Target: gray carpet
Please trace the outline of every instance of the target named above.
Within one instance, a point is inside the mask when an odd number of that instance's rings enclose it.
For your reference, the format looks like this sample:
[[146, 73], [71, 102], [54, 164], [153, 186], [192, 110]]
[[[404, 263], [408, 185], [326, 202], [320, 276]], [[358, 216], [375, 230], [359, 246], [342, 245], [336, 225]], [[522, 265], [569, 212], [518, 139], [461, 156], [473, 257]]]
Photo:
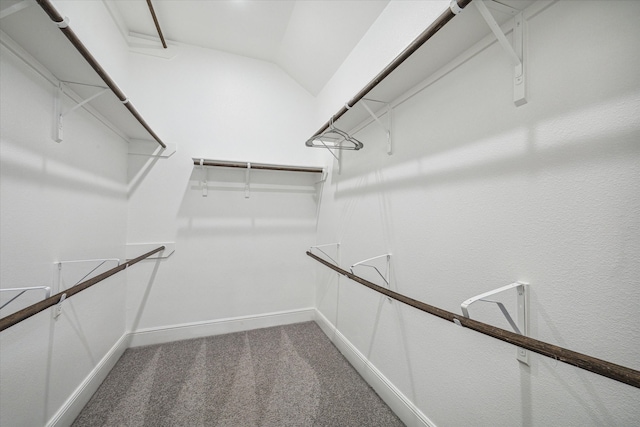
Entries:
[[73, 426], [271, 426], [403, 426], [401, 422], [338, 351], [314, 322], [296, 324], [130, 349], [126, 351], [75, 421]]

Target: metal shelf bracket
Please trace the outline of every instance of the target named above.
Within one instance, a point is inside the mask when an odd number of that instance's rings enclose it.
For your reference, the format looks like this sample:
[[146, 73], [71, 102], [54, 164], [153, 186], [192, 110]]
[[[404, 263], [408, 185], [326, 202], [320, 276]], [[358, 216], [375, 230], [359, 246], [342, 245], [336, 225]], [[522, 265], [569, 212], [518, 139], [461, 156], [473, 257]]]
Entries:
[[[391, 104], [383, 101], [375, 100], [371, 99], [363, 98], [360, 102], [373, 119], [378, 123], [385, 133], [387, 142], [387, 154], [392, 156], [393, 152], [392, 139], [391, 135], [392, 121], [392, 109]], [[387, 124], [385, 125], [380, 119], [373, 111], [367, 103], [368, 102], [373, 102], [380, 103], [385, 105], [385, 110], [380, 116], [386, 113], [387, 117]]]
[[169, 158], [178, 151], [175, 143], [165, 143], [166, 147], [162, 147], [155, 141], [129, 138], [129, 146], [128, 155], [149, 157], [152, 158]]
[[207, 197], [208, 195], [208, 174], [207, 170], [204, 166], [204, 159], [200, 159], [200, 166], [202, 170], [203, 175], [201, 183], [202, 187], [202, 197]]
[[[64, 282], [63, 277], [63, 266], [69, 264], [99, 263], [78, 280], [74, 280], [75, 282], [72, 286], [66, 287], [69, 288], [77, 285], [89, 277], [93, 273], [108, 262], [114, 262], [118, 267], [122, 261], [118, 258], [103, 258], [101, 259], [83, 259], [79, 260], [57, 261], [53, 264], [57, 266], [58, 273], [57, 274], [57, 283], [56, 287], [58, 292], [63, 291]], [[67, 296], [64, 292], [55, 307], [53, 313], [55, 320], [62, 314], [63, 308], [63, 302]]]
[[31, 286], [33, 287], [13, 288], [8, 288], [0, 289], [0, 293], [5, 292], [19, 292], [19, 293], [0, 306], [0, 310], [5, 307], [25, 293], [29, 291], [36, 290], [45, 290], [45, 299], [51, 297], [51, 287], [47, 286]]
[[[387, 288], [390, 288], [390, 263], [392, 254], [390, 253], [377, 256], [360, 261], [352, 265], [350, 268], [351, 273], [354, 274], [353, 268], [357, 266], [368, 267], [373, 268], [377, 273], [383, 280]], [[386, 266], [384, 275], [380, 271], [375, 265], [369, 264], [365, 264], [369, 262], [381, 258], [386, 258]], [[392, 299], [388, 297], [388, 301], [391, 303]]]
[[247, 161], [247, 165], [245, 177], [245, 198], [249, 199], [250, 195], [250, 181], [251, 163]]
[[326, 180], [328, 176], [328, 172], [326, 168], [323, 168], [321, 178], [320, 180], [315, 182], [314, 184], [324, 183]]
[[513, 47], [508, 40], [497, 22], [487, 7], [487, 4], [499, 4], [495, 2], [484, 0], [477, 0], [473, 2], [480, 13], [496, 37], [498, 41], [507, 54], [514, 67], [514, 80], [513, 84], [514, 94], [514, 104], [518, 107], [527, 103], [526, 94], [526, 90], [524, 46], [524, 19], [522, 11], [508, 7], [504, 5], [500, 4], [500, 10], [508, 8], [510, 13], [514, 15], [513, 38]]
[[[311, 253], [313, 249], [317, 249], [320, 253], [321, 252], [326, 256], [337, 266], [339, 266], [340, 254], [340, 243], [338, 242], [336, 243], [332, 243], [312, 246], [310, 247], [310, 251]], [[327, 247], [331, 246], [336, 246], [336, 256], [337, 260], [333, 258], [322, 249], [319, 248]]]
[[66, 293], [63, 293], [60, 298], [59, 302], [55, 306], [53, 314], [55, 319], [56, 319], [62, 314], [63, 304], [63, 303], [66, 298]]
[[79, 108], [108, 91], [109, 91], [109, 87], [83, 84], [81, 85], [95, 87], [101, 89], [100, 91], [86, 99], [78, 103], [74, 106], [66, 111], [62, 112], [62, 100], [64, 93], [63, 84], [68, 83], [81, 84], [81, 83], [59, 81], [58, 88], [54, 105], [54, 114], [56, 122], [54, 129], [54, 140], [59, 143], [63, 141], [63, 118], [67, 115]]
[[[529, 285], [521, 282], [516, 282], [481, 294], [465, 300], [461, 305], [461, 309], [465, 318], [470, 318], [468, 309], [470, 305], [478, 301], [494, 303], [498, 306], [504, 316], [515, 332], [521, 335], [529, 336]], [[517, 291], [517, 324], [513, 319], [504, 305], [500, 302], [485, 299], [488, 297], [515, 288]], [[520, 362], [529, 365], [529, 353], [526, 349], [517, 348], [517, 358]]]

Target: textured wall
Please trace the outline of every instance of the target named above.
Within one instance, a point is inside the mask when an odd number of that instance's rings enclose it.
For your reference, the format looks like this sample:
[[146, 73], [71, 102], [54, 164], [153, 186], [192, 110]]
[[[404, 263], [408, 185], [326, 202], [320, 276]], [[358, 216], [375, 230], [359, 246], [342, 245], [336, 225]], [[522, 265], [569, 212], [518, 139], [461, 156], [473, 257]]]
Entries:
[[[396, 154], [386, 156], [381, 132], [373, 125], [356, 135], [366, 143], [364, 151], [346, 154], [341, 175], [332, 174], [324, 188], [317, 234], [315, 218], [317, 204], [312, 177], [254, 172], [251, 199], [244, 199], [242, 171], [210, 170], [208, 198], [201, 197], [201, 172], [193, 167], [191, 156], [279, 163], [319, 164], [320, 150], [306, 150], [301, 143], [411, 40], [447, 2], [392, 2], [316, 101], [273, 65], [184, 46], [173, 61], [127, 53], [102, 2], [56, 2], [79, 34], [158, 133], [179, 149], [170, 159], [129, 158], [127, 176], [126, 146], [81, 111], [68, 120], [64, 144], [51, 143], [52, 88], [9, 59], [2, 58], [2, 287], [50, 280], [53, 260], [122, 255], [124, 242], [176, 241], [176, 254], [159, 264], [141, 264], [128, 272], [127, 315], [121, 278], [114, 282], [111, 297], [98, 290], [75, 297], [78, 305], [51, 328], [48, 314], [0, 335], [2, 350], [1, 424], [43, 425], [126, 329], [155, 327], [312, 306], [311, 272], [317, 272], [316, 307], [437, 425], [637, 425], [637, 390], [536, 355], [528, 368], [517, 364], [513, 347], [387, 301], [315, 265], [302, 254], [310, 244], [342, 241], [342, 266], [392, 251], [392, 288], [455, 312], [463, 299], [516, 280], [529, 281], [532, 288], [532, 336], [640, 370], [637, 314], [640, 236], [639, 65], [637, 54], [639, 6], [636, 2], [559, 2], [529, 22], [529, 104], [516, 109], [511, 103], [511, 66], [495, 44], [395, 110]], [[473, 308], [473, 317], [507, 327], [489, 306]], [[86, 305], [96, 298], [103, 304], [90, 313], [81, 312]]]
[[[320, 176], [282, 172], [251, 172], [252, 192], [249, 200], [244, 197], [244, 170], [208, 169], [209, 193], [203, 198], [200, 183], [203, 171], [193, 166], [192, 157], [296, 165], [319, 165], [323, 159], [318, 151], [305, 148], [315, 110], [313, 97], [274, 64], [207, 49], [181, 45], [171, 46], [175, 55], [168, 59], [128, 51], [102, 3], [58, 1], [56, 6], [78, 24], [73, 29], [113, 76], [121, 76], [122, 88], [164, 142], [177, 145], [177, 153], [167, 159], [150, 159], [138, 156], [129, 156], [128, 243], [176, 242], [176, 253], [157, 267], [150, 263], [128, 272], [128, 329], [139, 329], [313, 307], [312, 275], [307, 266], [303, 250], [314, 242], [317, 205], [316, 183]], [[99, 21], [96, 31], [86, 22]]]
[[[386, 156], [383, 132], [374, 123], [356, 135], [366, 144], [361, 152], [345, 153], [341, 176], [334, 171], [323, 198], [317, 243], [341, 242], [341, 265], [345, 267], [369, 257], [392, 252], [391, 288], [414, 298], [459, 313], [462, 300], [518, 280], [531, 283], [531, 336], [639, 370], [640, 331], [637, 320], [640, 237], [640, 59], [633, 53], [638, 51], [640, 6], [635, 2], [558, 2], [528, 22], [528, 105], [517, 108], [512, 105], [512, 67], [496, 43], [394, 110], [395, 154]], [[513, 347], [374, 295], [371, 291], [318, 267], [317, 306], [327, 318], [438, 426], [483, 425], [636, 425], [640, 419], [639, 390], [534, 354], [529, 367], [518, 364]], [[494, 305], [473, 306], [472, 317], [508, 328]], [[515, 296], [504, 296], [513, 311]]]
[[[173, 61], [129, 53], [101, 2], [55, 2], [61, 13], [71, 18], [74, 30], [163, 139], [178, 146], [177, 155], [161, 160], [127, 155], [128, 146], [81, 109], [65, 118], [65, 141], [58, 145], [51, 140], [54, 88], [3, 50], [2, 65], [2, 287], [58, 283], [54, 260], [125, 257], [125, 243], [176, 241], [177, 252], [170, 259], [159, 263], [143, 263], [70, 300], [63, 316], [54, 322], [50, 310], [0, 334], [2, 350], [1, 425], [44, 425], [128, 329], [142, 327], [154, 327], [303, 308], [313, 306], [313, 285], [303, 252], [314, 240], [317, 208], [316, 182], [320, 176], [253, 171], [251, 199], [244, 199], [244, 171], [216, 169], [209, 172], [209, 196], [203, 199], [199, 183], [202, 176], [193, 167], [191, 156], [289, 164], [318, 164], [319, 153], [303, 147], [313, 113], [313, 98], [273, 64], [196, 48], [180, 47]], [[81, 269], [75, 268], [70, 278], [65, 267], [65, 283], [73, 285]]]
[[[126, 239], [127, 192], [126, 143], [81, 108], [66, 116], [63, 143], [53, 142], [53, 113], [54, 87], [3, 47], [0, 59], [1, 124], [0, 159], [0, 281], [3, 288], [52, 285], [54, 294], [59, 283], [62, 289], [72, 285], [98, 264], [85, 263], [57, 270], [53, 262], [99, 258], [123, 258]], [[54, 321], [51, 308], [0, 333], [0, 426], [44, 425], [125, 332], [125, 274], [117, 275], [64, 303], [63, 314]], [[35, 292], [23, 296], [2, 310], [3, 316], [38, 301], [44, 294]], [[64, 108], [74, 105], [66, 98]], [[9, 298], [4, 294], [2, 304]]]
[[318, 174], [264, 171], [251, 171], [251, 197], [245, 198], [245, 169], [207, 168], [208, 196], [202, 197], [203, 170], [193, 165], [192, 157], [283, 164], [319, 164], [318, 153], [303, 146], [314, 110], [311, 96], [273, 64], [204, 49], [181, 46], [177, 56], [170, 61], [142, 55], [131, 55], [131, 80], [137, 82], [132, 92], [150, 119], [160, 124], [158, 131], [179, 147], [175, 155], [148, 168], [143, 158], [130, 159], [130, 175], [134, 176], [144, 169], [150, 172], [129, 192], [129, 242], [176, 241], [176, 252], [162, 267], [152, 285], [136, 276], [145, 277], [145, 268], [128, 274], [132, 284], [129, 304], [130, 326], [136, 329], [311, 307], [313, 303], [312, 275], [306, 264], [304, 249], [313, 243], [316, 224], [317, 197], [315, 182], [321, 180]]

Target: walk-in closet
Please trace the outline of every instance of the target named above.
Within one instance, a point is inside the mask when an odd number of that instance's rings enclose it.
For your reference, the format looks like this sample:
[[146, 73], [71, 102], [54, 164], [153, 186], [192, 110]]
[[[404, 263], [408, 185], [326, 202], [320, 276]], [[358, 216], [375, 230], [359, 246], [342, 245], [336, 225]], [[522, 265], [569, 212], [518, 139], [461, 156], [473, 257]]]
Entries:
[[0, 427], [166, 426], [507, 427], [640, 425], [640, 97], [640, 0], [0, 0]]

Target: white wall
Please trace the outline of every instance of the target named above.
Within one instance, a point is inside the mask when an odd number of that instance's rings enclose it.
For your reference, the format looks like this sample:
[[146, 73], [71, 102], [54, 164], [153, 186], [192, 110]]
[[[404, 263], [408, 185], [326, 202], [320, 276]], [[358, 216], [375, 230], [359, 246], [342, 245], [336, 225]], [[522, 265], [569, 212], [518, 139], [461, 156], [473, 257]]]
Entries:
[[[345, 267], [364, 258], [392, 251], [392, 288], [454, 312], [465, 298], [519, 279], [532, 284], [532, 336], [637, 369], [638, 323], [634, 321], [640, 296], [633, 280], [640, 272], [635, 258], [639, 248], [639, 84], [637, 2], [574, 2], [557, 4], [529, 22], [529, 104], [516, 109], [511, 102], [511, 67], [496, 44], [394, 110], [396, 154], [386, 156], [380, 131], [371, 125], [357, 135], [367, 146], [360, 152], [346, 154], [342, 175], [332, 174], [324, 188], [319, 225], [316, 221], [315, 177], [286, 173], [252, 172], [252, 197], [244, 199], [244, 171], [210, 169], [208, 197], [201, 197], [201, 171], [193, 167], [191, 157], [312, 165], [330, 160], [322, 151], [304, 149], [302, 142], [412, 40], [447, 2], [392, 2], [316, 101], [272, 64], [197, 48], [176, 45], [178, 55], [170, 60], [127, 52], [102, 2], [56, 2], [77, 33], [162, 138], [179, 146], [172, 158], [152, 160], [126, 155], [127, 146], [82, 111], [67, 120], [63, 145], [51, 142], [53, 88], [2, 52], [1, 286], [5, 287], [51, 280], [53, 260], [124, 256], [124, 243], [176, 242], [176, 253], [160, 263], [140, 263], [126, 273], [127, 291], [120, 275], [98, 287], [77, 296], [55, 325], [46, 312], [0, 334], [1, 356], [0, 425], [43, 425], [125, 331], [306, 308], [314, 304], [377, 367], [437, 425], [634, 425], [639, 418], [637, 389], [534, 355], [530, 368], [517, 364], [512, 347], [378, 297], [305, 258], [304, 250], [314, 243], [342, 242], [341, 264]], [[474, 308], [472, 314], [482, 320], [502, 322], [489, 308]], [[316, 272], [316, 295], [311, 286]]]
[[449, 1], [443, 0], [415, 1], [409, 0], [393, 0], [387, 6], [322, 90], [317, 97], [317, 114], [318, 127], [327, 122], [328, 118], [341, 108], [349, 101], [413, 41], [445, 10], [449, 7]]
[[[127, 331], [193, 322], [207, 322], [232, 317], [305, 309], [313, 306], [313, 272], [309, 270], [304, 252], [315, 240], [318, 175], [252, 171], [250, 199], [244, 198], [244, 171], [217, 169], [209, 171], [208, 198], [201, 197], [200, 172], [195, 172], [191, 156], [283, 164], [320, 165], [321, 154], [304, 148], [314, 113], [313, 98], [275, 65], [198, 48], [176, 46], [177, 56], [169, 60], [129, 52], [102, 2], [54, 2], [71, 21], [72, 28], [164, 141], [178, 146], [178, 152], [166, 160], [127, 155], [128, 145], [81, 110], [65, 119], [65, 140], [61, 145], [52, 142], [53, 87], [3, 51], [2, 77], [2, 287], [56, 283], [55, 260], [125, 257], [125, 243], [176, 242], [176, 252], [167, 261], [142, 263], [73, 298], [61, 318], [53, 322], [50, 310], [2, 333], [1, 425], [45, 425]], [[72, 285], [81, 269], [73, 269], [72, 280], [65, 266], [64, 282]]]
[[[49, 285], [56, 287], [62, 278], [61, 290], [72, 285], [97, 264], [91, 263], [64, 267], [60, 272], [52, 264], [56, 261], [79, 260], [95, 258], [123, 258], [126, 239], [127, 189], [127, 144], [81, 108], [66, 117], [64, 142], [53, 142], [53, 113], [54, 87], [2, 46], [0, 61], [1, 122], [0, 143], [0, 281], [2, 288]], [[0, 426], [31, 426], [44, 425], [121, 337], [125, 330], [125, 276], [121, 273], [65, 302], [62, 316], [54, 321], [51, 308], [0, 333]], [[42, 298], [42, 291], [23, 296], [2, 310], [3, 317]], [[67, 98], [64, 109], [72, 105]], [[4, 294], [1, 301], [6, 302], [9, 297]], [[107, 263], [105, 267], [113, 267], [116, 263]]]
[[[264, 62], [199, 48], [180, 46], [178, 55], [172, 60], [137, 54], [131, 56], [131, 78], [135, 83], [133, 94], [148, 120], [158, 123], [157, 131], [179, 147], [177, 153], [169, 159], [157, 161], [142, 182], [129, 193], [129, 242], [176, 241], [176, 252], [163, 266], [152, 286], [133, 278], [128, 306], [130, 327], [138, 329], [313, 307], [312, 275], [306, 263], [304, 249], [313, 244], [316, 224], [316, 174], [264, 171], [251, 171], [251, 195], [247, 200], [244, 193], [245, 171], [214, 168], [207, 169], [208, 197], [202, 197], [201, 183], [204, 171], [194, 167], [192, 157], [283, 164], [319, 164], [318, 153], [303, 148], [313, 113], [312, 98], [279, 68]], [[138, 174], [145, 160], [131, 157], [130, 176]], [[128, 275], [146, 275], [144, 268]]]
[[[102, 2], [57, 1], [56, 5], [62, 14], [70, 17], [74, 30], [111, 75], [123, 77], [118, 83], [154, 130], [165, 142], [177, 145], [177, 153], [168, 159], [151, 160], [135, 156], [129, 157], [128, 243], [175, 242], [176, 252], [160, 265], [150, 264], [128, 271], [127, 328], [135, 330], [313, 307], [313, 281], [303, 251], [314, 243], [317, 205], [316, 184], [320, 176], [285, 172], [251, 172], [252, 189], [249, 200], [244, 197], [244, 171], [215, 168], [208, 171], [209, 193], [203, 198], [200, 183], [202, 172], [194, 167], [192, 157], [297, 165], [322, 165], [322, 153], [306, 149], [303, 143], [309, 136], [315, 114], [313, 97], [278, 67], [270, 63], [206, 49], [175, 44], [171, 48], [175, 55], [169, 59], [137, 53], [122, 51], [122, 39]], [[95, 27], [87, 23], [95, 21], [101, 23]]]
[[[517, 109], [512, 103], [512, 68], [496, 43], [393, 111], [395, 155], [386, 156], [383, 133], [374, 124], [355, 135], [366, 144], [362, 151], [345, 153], [342, 175], [332, 174], [323, 194], [317, 243], [341, 242], [341, 266], [346, 267], [365, 258], [392, 252], [392, 289], [458, 314], [462, 300], [517, 280], [531, 283], [532, 337], [640, 370], [637, 306], [640, 299], [638, 254], [640, 250], [640, 61], [638, 57], [640, 3], [632, 2], [559, 2], [529, 21], [528, 104]], [[636, 425], [640, 419], [639, 390], [535, 354], [529, 368], [516, 362], [514, 347], [385, 299], [315, 263], [317, 274], [316, 304], [321, 312], [437, 426], [590, 425]], [[472, 317], [508, 328], [493, 305], [471, 308]], [[335, 110], [345, 99], [330, 93], [318, 97]], [[343, 80], [359, 70], [343, 69]], [[392, 29], [379, 26], [381, 34]]]

